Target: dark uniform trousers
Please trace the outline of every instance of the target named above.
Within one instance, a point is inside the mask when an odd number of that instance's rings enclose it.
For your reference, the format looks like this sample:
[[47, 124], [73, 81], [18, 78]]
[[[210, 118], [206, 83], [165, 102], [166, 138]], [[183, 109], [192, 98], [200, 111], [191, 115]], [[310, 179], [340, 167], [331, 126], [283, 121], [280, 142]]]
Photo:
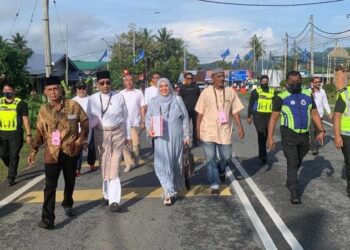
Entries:
[[[92, 130], [91, 138], [88, 144], [88, 150], [87, 159], [87, 163], [90, 165], [94, 165], [96, 160], [96, 153], [94, 139], [94, 131]], [[78, 155], [77, 162], [77, 170], [81, 170], [83, 159], [83, 151], [82, 149]]]
[[287, 160], [287, 178], [286, 187], [290, 190], [295, 190], [299, 189], [298, 182], [298, 171], [300, 167], [302, 160], [309, 150], [309, 133], [299, 134], [285, 127], [281, 126], [281, 132], [282, 146], [284, 154]]
[[72, 199], [75, 183], [75, 174], [77, 162], [77, 157], [72, 157], [60, 152], [58, 158], [58, 162], [56, 163], [45, 164], [45, 179], [44, 200], [42, 213], [42, 217], [43, 221], [48, 220], [53, 223], [55, 219], [54, 210], [55, 210], [56, 194], [56, 190], [61, 170], [63, 171], [64, 181], [65, 179], [64, 198], [62, 204], [63, 207], [71, 208], [73, 205], [73, 197]]
[[319, 132], [319, 131], [316, 126], [313, 120], [311, 118], [310, 125], [310, 150], [314, 152], [318, 152], [319, 146], [319, 145], [316, 139], [317, 135]]
[[196, 123], [197, 114], [195, 110], [193, 109], [187, 109], [189, 117], [192, 121], [193, 131], [193, 142], [196, 142], [197, 138]]
[[346, 177], [348, 187], [350, 187], [350, 136], [348, 136], [342, 135], [343, 143], [342, 151], [344, 156], [345, 165]]
[[1, 158], [5, 165], [8, 169], [8, 178], [7, 176], [8, 181], [14, 181], [17, 175], [17, 171], [19, 162], [19, 155], [20, 151], [23, 146], [23, 135], [21, 134], [14, 134], [4, 135], [4, 131], [0, 136], [0, 154]]
[[253, 122], [255, 126], [258, 136], [259, 157], [261, 159], [266, 159], [267, 155], [266, 145], [267, 141], [268, 129], [268, 125], [270, 117], [270, 115], [265, 115], [253, 114]]

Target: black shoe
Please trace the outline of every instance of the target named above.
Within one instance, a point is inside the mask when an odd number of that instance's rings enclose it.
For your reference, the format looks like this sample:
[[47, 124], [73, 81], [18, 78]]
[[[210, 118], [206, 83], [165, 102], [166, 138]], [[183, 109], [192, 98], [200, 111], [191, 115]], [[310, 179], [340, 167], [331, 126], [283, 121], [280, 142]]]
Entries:
[[117, 204], [119, 203], [113, 202], [109, 207], [110, 212], [116, 212], [120, 211], [121, 207]]
[[244, 179], [244, 178], [238, 170], [237, 169], [234, 171], [234, 175], [237, 180], [241, 180]]
[[66, 216], [71, 217], [75, 216], [75, 212], [74, 212], [73, 208], [67, 207], [65, 209], [64, 207], [65, 214]]
[[224, 173], [222, 174], [220, 174], [219, 177], [222, 183], [224, 183], [226, 179], [226, 174]]
[[54, 229], [54, 223], [50, 222], [45, 220], [46, 221], [41, 221], [38, 223], [38, 227], [41, 228], [45, 229], [50, 230]]
[[348, 196], [350, 197], [350, 185], [347, 185], [346, 191]]
[[109, 200], [104, 198], [103, 198], [100, 204], [102, 207], [108, 206], [109, 204]]
[[9, 180], [8, 183], [9, 188], [10, 187], [15, 185], [18, 183], [14, 180]]
[[317, 150], [312, 150], [312, 155], [318, 155], [319, 153], [319, 151]]
[[192, 143], [193, 148], [194, 147], [197, 147], [198, 145], [197, 141], [195, 139]]
[[220, 193], [219, 189], [211, 189], [211, 194], [214, 195], [219, 195]]
[[259, 157], [259, 160], [261, 164], [266, 164], [267, 162], [267, 161], [266, 157]]
[[301, 201], [298, 190], [294, 190], [296, 189], [292, 190], [291, 191], [291, 203], [294, 204], [301, 204]]

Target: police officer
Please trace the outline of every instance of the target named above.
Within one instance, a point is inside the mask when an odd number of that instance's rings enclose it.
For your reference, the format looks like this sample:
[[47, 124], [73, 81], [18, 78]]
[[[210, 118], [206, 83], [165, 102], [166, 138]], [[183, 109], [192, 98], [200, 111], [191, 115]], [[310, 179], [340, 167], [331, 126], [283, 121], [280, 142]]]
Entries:
[[278, 118], [282, 113], [280, 121], [281, 125], [280, 129], [281, 135], [281, 141], [284, 154], [287, 160], [287, 178], [286, 187], [291, 191], [291, 204], [301, 204], [301, 199], [299, 194], [298, 177], [298, 171], [302, 161], [309, 149], [309, 133], [310, 121], [312, 118], [319, 131], [317, 139], [322, 145], [324, 138], [325, 132], [313, 98], [310, 91], [302, 88], [302, 79], [300, 73], [297, 71], [292, 71], [287, 74], [287, 81], [286, 86], [287, 90], [283, 91], [273, 98], [271, 119], [270, 117], [268, 132], [268, 146], [271, 150], [275, 150], [275, 142], [273, 138], [273, 135]]
[[345, 88], [339, 90], [339, 95], [335, 105], [333, 120], [334, 137], [334, 141], [336, 148], [341, 149], [344, 157], [346, 174], [347, 186], [346, 190], [349, 197], [350, 197], [350, 98], [349, 100], [350, 94], [350, 85]]
[[19, 160], [19, 154], [21, 149], [23, 145], [23, 124], [26, 131], [26, 141], [30, 146], [31, 142], [31, 132], [30, 125], [28, 117], [28, 107], [26, 103], [19, 98], [15, 97], [15, 89], [13, 85], [7, 80], [6, 81], [3, 86], [3, 97], [0, 98], [0, 154], [1, 158], [5, 165], [8, 169], [8, 176], [7, 178], [9, 187], [16, 184], [15, 177], [16, 179]]
[[272, 99], [275, 95], [275, 90], [269, 87], [269, 79], [267, 75], [262, 75], [260, 78], [260, 87], [252, 91], [250, 96], [248, 109], [247, 122], [248, 124], [254, 123], [258, 136], [259, 155], [259, 159], [262, 164], [265, 164], [267, 160], [266, 143], [267, 141], [268, 125], [272, 110]]

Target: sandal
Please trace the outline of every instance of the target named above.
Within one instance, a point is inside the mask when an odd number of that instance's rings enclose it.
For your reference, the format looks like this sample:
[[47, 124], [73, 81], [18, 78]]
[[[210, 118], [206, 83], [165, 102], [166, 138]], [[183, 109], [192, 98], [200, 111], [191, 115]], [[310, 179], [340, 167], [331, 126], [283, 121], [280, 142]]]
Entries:
[[164, 200], [164, 205], [167, 206], [171, 206], [172, 204], [172, 199], [169, 197], [165, 197]]

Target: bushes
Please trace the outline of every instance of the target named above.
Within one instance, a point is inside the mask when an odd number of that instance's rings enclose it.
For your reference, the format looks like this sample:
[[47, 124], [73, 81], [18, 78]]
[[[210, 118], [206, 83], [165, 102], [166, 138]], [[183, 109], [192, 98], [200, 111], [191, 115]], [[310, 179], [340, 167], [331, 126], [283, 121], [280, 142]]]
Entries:
[[325, 84], [323, 85], [323, 89], [324, 89], [326, 93], [330, 103], [335, 103], [337, 97], [337, 93], [336, 86], [333, 84]]
[[41, 105], [45, 102], [44, 100], [44, 96], [38, 95], [31, 95], [27, 101], [26, 99], [27, 105], [28, 103], [29, 115], [29, 119], [32, 129], [35, 128], [35, 125], [38, 113]]

